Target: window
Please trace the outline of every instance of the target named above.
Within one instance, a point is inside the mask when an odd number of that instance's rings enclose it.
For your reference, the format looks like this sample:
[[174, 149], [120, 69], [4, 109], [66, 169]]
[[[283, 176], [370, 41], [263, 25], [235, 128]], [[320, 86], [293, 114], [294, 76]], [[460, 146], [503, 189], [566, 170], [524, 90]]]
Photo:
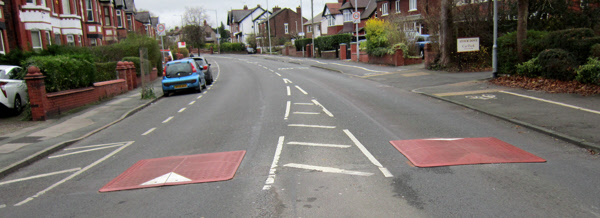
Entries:
[[117, 26], [120, 28], [124, 27], [123, 26], [121, 11], [122, 10], [117, 10], [116, 12]]
[[289, 27], [288, 23], [284, 23], [284, 28], [285, 34], [288, 34], [289, 32]]
[[352, 21], [352, 17], [351, 12], [350, 10], [344, 10], [343, 14], [344, 16], [344, 22], [348, 22]]
[[316, 31], [319, 32], [320, 30], [320, 25], [317, 25], [316, 27]]
[[417, 0], [409, 0], [409, 11], [413, 11], [417, 10]]
[[382, 10], [382, 15], [388, 15], [388, 3], [386, 2], [387, 3], [383, 3], [382, 5], [381, 12]]
[[97, 39], [93, 38], [91, 39], [90, 40], [90, 45], [93, 46], [97, 46]]
[[43, 49], [41, 36], [40, 31], [31, 31], [32, 44], [32, 48], [37, 51], [41, 50]]
[[69, 35], [65, 36], [67, 37], [67, 45], [69, 45], [74, 46], [75, 44], [75, 42], [74, 35]]
[[104, 25], [106, 26], [110, 26], [111, 24], [110, 8], [108, 7], [104, 7]]
[[133, 25], [132, 24], [132, 19], [131, 15], [127, 15], [127, 20], [128, 28], [130, 31]]
[[34, 0], [26, 0], [26, 3], [30, 4], [34, 4]]
[[335, 18], [332, 16], [328, 16], [327, 20], [328, 18], [328, 26], [334, 26], [335, 24]]
[[46, 36], [48, 45], [49, 45], [53, 44], [51, 43], [52, 39], [51, 41], [51, 35], [49, 31], [47, 31], [45, 32]]
[[398, 0], [399, 1], [395, 1], [395, 9], [396, 13], [401, 13], [400, 5], [400, 1]]
[[56, 14], [57, 12], [55, 6], [55, 2], [52, 0], [51, 3], [51, 7], [52, 13]]
[[4, 42], [3, 37], [3, 32], [4, 34], [3, 30], [0, 30], [0, 54], [5, 54]]
[[56, 34], [55, 32], [55, 41], [54, 39], [55, 44], [59, 45], [63, 44], [62, 43], [61, 35], [60, 34]]
[[71, 0], [62, 0], [63, 12], [63, 14], [71, 14], [70, 1]]
[[94, 21], [93, 9], [92, 0], [87, 0], [86, 3], [87, 20], [88, 21]]
[[307, 31], [308, 33], [312, 32], [312, 26], [310, 25], [307, 26]]

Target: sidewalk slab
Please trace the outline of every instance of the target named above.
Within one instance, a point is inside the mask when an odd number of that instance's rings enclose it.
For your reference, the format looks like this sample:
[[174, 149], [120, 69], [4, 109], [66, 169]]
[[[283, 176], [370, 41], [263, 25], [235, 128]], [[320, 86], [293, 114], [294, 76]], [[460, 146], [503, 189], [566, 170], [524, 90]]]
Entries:
[[80, 111], [54, 118], [47, 121], [39, 122], [32, 126], [1, 136], [0, 137], [0, 178], [52, 153], [100, 131], [122, 120], [162, 97], [163, 97], [161, 79], [159, 78], [150, 83], [157, 98], [151, 99], [141, 99], [141, 86], [133, 90], [114, 97], [107, 101], [103, 101], [94, 105], [90, 105], [79, 108]]

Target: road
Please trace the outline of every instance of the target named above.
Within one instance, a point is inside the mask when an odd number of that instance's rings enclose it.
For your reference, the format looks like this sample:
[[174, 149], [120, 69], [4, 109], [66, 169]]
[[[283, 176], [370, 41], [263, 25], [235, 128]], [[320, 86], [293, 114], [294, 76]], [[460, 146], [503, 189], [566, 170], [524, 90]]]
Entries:
[[[351, 67], [343, 74], [306, 66], [246, 55], [209, 56], [217, 81], [204, 93], [180, 93], [160, 100], [129, 118], [0, 180], [0, 217], [482, 217], [517, 217], [536, 216], [559, 217], [600, 217], [600, 192], [597, 187], [600, 177], [598, 160], [569, 144], [480, 113], [411, 92], [415, 88], [443, 83], [445, 81], [425, 79], [436, 75], [413, 75], [393, 84], [385, 83], [377, 73]], [[225, 181], [139, 189], [99, 193], [99, 189], [140, 160], [165, 157], [233, 151], [246, 150], [245, 155], [233, 179]], [[388, 142], [395, 140], [439, 138], [472, 138], [495, 137], [545, 159], [546, 163], [489, 164], [426, 168], [415, 167]]]

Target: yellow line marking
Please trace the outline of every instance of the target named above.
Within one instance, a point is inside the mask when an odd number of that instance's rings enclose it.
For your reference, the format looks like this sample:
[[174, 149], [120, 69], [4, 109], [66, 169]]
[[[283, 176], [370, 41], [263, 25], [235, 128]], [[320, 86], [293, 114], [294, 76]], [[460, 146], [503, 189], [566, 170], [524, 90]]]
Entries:
[[426, 75], [430, 75], [429, 73], [421, 72], [417, 72], [417, 73], [401, 74], [402, 76], [407, 77], [422, 76]]
[[451, 96], [466, 95], [477, 94], [490, 93], [503, 91], [504, 90], [496, 89], [491, 89], [489, 90], [480, 90], [468, 91], [456, 92], [440, 93], [432, 94], [439, 97]]
[[418, 70], [401, 70], [403, 71], [387, 72], [379, 74], [373, 74], [362, 76], [359, 77], [361, 78], [366, 78], [380, 76], [388, 75], [393, 74], [400, 74], [414, 72]]

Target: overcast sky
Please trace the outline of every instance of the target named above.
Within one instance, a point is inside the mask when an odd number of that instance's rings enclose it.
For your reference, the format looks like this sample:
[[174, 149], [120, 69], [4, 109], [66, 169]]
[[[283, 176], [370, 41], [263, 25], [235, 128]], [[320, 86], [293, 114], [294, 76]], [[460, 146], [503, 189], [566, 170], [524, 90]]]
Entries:
[[[301, 4], [303, 17], [307, 19], [311, 18], [311, 0], [166, 0], [137, 0], [135, 3], [137, 10], [147, 10], [159, 17], [161, 23], [165, 23], [168, 29], [181, 25], [181, 16], [185, 11], [185, 7], [202, 7], [208, 15], [208, 23], [214, 28], [216, 25], [217, 14], [218, 16], [218, 22], [227, 25], [227, 12], [233, 9], [243, 9], [245, 4], [249, 8], [253, 8], [260, 4], [263, 9], [271, 11], [274, 6], [278, 6], [281, 8], [289, 8], [295, 11], [297, 7]], [[325, 3], [330, 3], [337, 2], [337, 0], [312, 0], [314, 8], [315, 15], [322, 11]], [[267, 9], [267, 1], [269, 8]]]

